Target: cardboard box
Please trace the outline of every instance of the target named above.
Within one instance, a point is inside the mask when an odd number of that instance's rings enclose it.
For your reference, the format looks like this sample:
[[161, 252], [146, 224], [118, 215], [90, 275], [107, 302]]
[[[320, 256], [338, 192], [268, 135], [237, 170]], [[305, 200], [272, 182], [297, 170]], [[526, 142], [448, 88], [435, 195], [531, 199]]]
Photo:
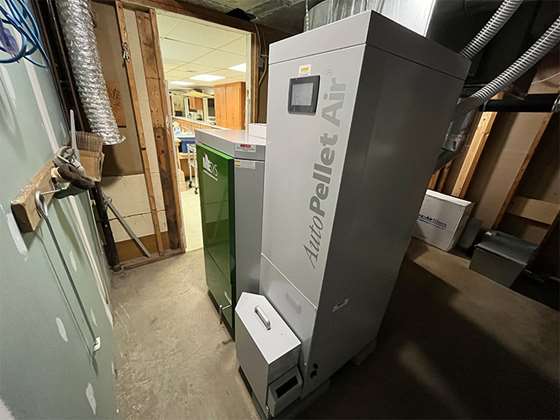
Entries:
[[473, 203], [468, 201], [443, 194], [431, 190], [427, 190], [417, 221], [413, 236], [420, 239], [445, 251], [449, 251], [454, 246], [461, 235], [472, 210]]
[[86, 150], [80, 150], [80, 161], [86, 172], [87, 176], [97, 182], [101, 181], [103, 163], [104, 159], [104, 154], [101, 152], [94, 152]]

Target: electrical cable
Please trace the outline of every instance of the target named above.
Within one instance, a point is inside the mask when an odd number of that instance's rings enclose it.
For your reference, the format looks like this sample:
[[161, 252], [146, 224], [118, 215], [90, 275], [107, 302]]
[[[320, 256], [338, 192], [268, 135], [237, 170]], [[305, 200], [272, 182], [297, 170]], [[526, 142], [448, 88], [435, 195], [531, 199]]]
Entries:
[[[29, 9], [24, 0], [5, 0], [7, 9], [0, 5], [0, 51], [8, 54], [12, 57], [0, 59], [0, 64], [6, 64], [18, 62], [23, 58], [40, 67], [47, 67], [49, 62], [47, 54], [43, 46], [39, 33], [39, 29], [32, 13]], [[3, 25], [9, 25], [21, 36], [19, 50], [17, 47], [17, 42], [11, 32]], [[30, 57], [37, 52], [39, 52], [45, 64], [40, 63]]]

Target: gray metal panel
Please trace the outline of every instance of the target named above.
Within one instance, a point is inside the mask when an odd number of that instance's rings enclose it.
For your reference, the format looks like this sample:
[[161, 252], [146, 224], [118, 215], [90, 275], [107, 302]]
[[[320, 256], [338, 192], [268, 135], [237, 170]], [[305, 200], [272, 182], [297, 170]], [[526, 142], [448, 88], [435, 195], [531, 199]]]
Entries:
[[[236, 348], [240, 365], [262, 407], [266, 408], [266, 396], [268, 384], [277, 379], [297, 364], [301, 342], [264, 296], [255, 294], [244, 293], [240, 298], [235, 309], [236, 323]], [[269, 323], [269, 328], [266, 327], [255, 311], [255, 307], [259, 307]]]
[[305, 392], [318, 385], [375, 338], [380, 325], [412, 233], [436, 156], [444, 136], [462, 85], [462, 81], [368, 46], [366, 51], [338, 201], [311, 352], [309, 362], [319, 364], [318, 374], [314, 379], [306, 378]]
[[265, 152], [266, 140], [259, 137], [249, 136], [245, 130], [213, 129], [195, 129], [196, 142], [205, 144], [230, 156], [241, 159], [258, 160], [263, 161], [265, 158]]
[[[265, 191], [261, 272], [261, 289], [303, 342], [304, 395], [309, 393], [375, 338], [382, 319], [424, 195], [428, 179], [455, 105], [469, 63], [417, 35], [375, 15], [374, 33], [368, 37], [373, 43], [403, 43], [389, 52], [366, 45], [330, 50], [331, 40], [350, 39], [348, 32], [364, 33], [360, 25], [370, 25], [366, 13], [294, 37], [274, 50], [274, 60], [269, 69], [268, 132], [268, 157], [265, 175]], [[291, 114], [287, 112], [288, 79], [298, 75], [299, 65], [311, 65], [311, 74], [321, 75], [318, 107], [315, 115]], [[329, 193], [321, 202], [321, 212], [320, 249], [313, 258], [304, 248], [311, 238], [310, 223], [316, 214], [310, 209], [311, 198], [321, 192], [318, 186], [320, 182], [329, 186]], [[321, 163], [321, 152], [336, 134], [338, 140], [328, 150], [335, 150], [328, 181], [312, 178], [315, 163]], [[409, 61], [394, 53], [396, 48], [412, 57]], [[312, 380], [310, 366], [318, 365], [317, 374]], [[441, 71], [435, 71], [427, 65], [428, 61]], [[316, 306], [316, 313], [303, 311]], [[290, 169], [286, 172], [285, 161], [290, 162]], [[288, 302], [300, 296], [295, 305]], [[418, 57], [423, 52], [429, 57]]]
[[390, 53], [438, 71], [445, 73], [462, 81], [466, 78], [471, 63], [468, 59], [441, 45], [436, 43], [401, 26], [389, 19], [374, 12], [369, 12], [373, 15], [367, 41], [368, 45], [386, 51]]
[[261, 266], [260, 293], [266, 296], [274, 307], [288, 324], [302, 343], [302, 357], [300, 361], [301, 370], [304, 375], [307, 368], [307, 363], [316, 315], [316, 309], [308, 299], [283, 275], [272, 264], [268, 258], [263, 254], [261, 261]]
[[505, 257], [478, 246], [476, 246], [474, 253], [469, 266], [470, 270], [475, 271], [504, 286], [510, 288], [525, 268], [526, 265], [518, 261], [506, 258]]
[[238, 300], [242, 292], [259, 293], [260, 263], [260, 257], [262, 234], [262, 211], [264, 180], [264, 161], [240, 160], [236, 159], [234, 165], [235, 211], [236, 271], [236, 291]]
[[[279, 414], [292, 403], [301, 395], [303, 384], [303, 380], [296, 366], [294, 367], [268, 386], [268, 390], [267, 405], [272, 416], [276, 416]], [[279, 396], [278, 393], [281, 388], [286, 386], [288, 382], [295, 380], [295, 382], [289, 389]]]
[[240, 366], [251, 387], [252, 390], [263, 411], [266, 412], [266, 395], [268, 384], [267, 378], [268, 376], [268, 365], [262, 354], [259, 350], [257, 345], [252, 337], [250, 332], [238, 315], [236, 309], [235, 316], [235, 324], [236, 328], [235, 335], [235, 341], [237, 358]]
[[475, 246], [477, 247], [523, 265], [527, 265], [533, 257], [539, 246], [504, 232], [496, 231], [487, 231], [484, 235], [480, 243]]
[[275, 64], [284, 61], [298, 59], [367, 43], [369, 45], [408, 59], [463, 80], [466, 76], [470, 64], [469, 60], [442, 46], [427, 39], [381, 15], [372, 11], [367, 11], [284, 40], [271, 44], [270, 49], [270, 63]]
[[[364, 44], [366, 42], [369, 28], [370, 12], [366, 12], [324, 26], [320, 28], [311, 30], [302, 34], [281, 40], [270, 45], [269, 54], [269, 64], [272, 65], [284, 61], [292, 60], [326, 52]], [[272, 132], [270, 125], [270, 121], [267, 121], [267, 126], [268, 134]], [[275, 87], [269, 80], [269, 89]], [[279, 89], [286, 89], [288, 86], [278, 86]], [[349, 28], [347, 21], [351, 21], [351, 31]], [[268, 106], [270, 107], [272, 101], [268, 100]]]
[[[265, 199], [263, 207], [263, 235], [262, 252], [314, 306], [318, 305], [323, 275], [344, 161], [344, 156], [349, 135], [363, 54], [365, 49], [363, 45], [293, 61], [271, 65], [269, 69], [268, 135], [267, 152], [274, 160], [268, 160], [265, 175]], [[328, 97], [334, 81], [345, 82], [346, 91], [342, 107], [335, 113], [342, 123], [335, 129], [339, 139], [333, 147], [335, 153], [328, 197], [321, 202], [321, 209], [326, 214], [321, 222], [319, 251], [312, 261], [305, 247], [313, 251], [312, 234], [315, 213], [310, 210], [310, 201], [316, 192], [317, 181], [313, 176], [315, 163], [320, 163], [323, 147], [321, 137], [326, 133], [334, 133], [331, 122], [321, 114], [331, 103]], [[288, 114], [288, 79], [297, 75], [299, 64], [311, 64], [313, 74], [321, 74], [317, 112], [313, 115], [305, 114]]]

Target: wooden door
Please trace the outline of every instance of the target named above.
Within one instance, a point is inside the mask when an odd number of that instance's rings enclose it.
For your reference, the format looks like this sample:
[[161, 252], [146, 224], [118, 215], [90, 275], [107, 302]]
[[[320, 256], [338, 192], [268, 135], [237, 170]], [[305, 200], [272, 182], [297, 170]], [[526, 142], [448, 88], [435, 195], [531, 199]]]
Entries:
[[215, 101], [215, 115], [216, 125], [223, 127], [227, 127], [226, 115], [227, 115], [226, 111], [227, 107], [226, 96], [226, 90], [224, 85], [214, 87]]
[[219, 85], [214, 87], [215, 95], [215, 106], [216, 124], [221, 127], [235, 129], [245, 129], [245, 82], [235, 82], [229, 84]]

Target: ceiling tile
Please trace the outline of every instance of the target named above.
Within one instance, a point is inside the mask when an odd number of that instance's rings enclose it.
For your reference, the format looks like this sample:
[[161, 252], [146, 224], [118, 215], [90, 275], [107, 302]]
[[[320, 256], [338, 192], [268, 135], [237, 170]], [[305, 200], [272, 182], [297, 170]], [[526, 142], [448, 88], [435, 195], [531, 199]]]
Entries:
[[220, 50], [245, 56], [246, 52], [246, 38], [245, 36], [241, 36], [229, 43], [220, 47]]
[[180, 42], [165, 38], [160, 40], [160, 43], [163, 57], [163, 61], [174, 60], [185, 62], [191, 61], [208, 53], [213, 50], [202, 46]]
[[175, 80], [185, 80], [185, 76], [182, 72], [174, 71], [164, 71], [165, 79], [170, 81]]
[[185, 64], [185, 62], [178, 60], [174, 60], [167, 57], [163, 53], [163, 48], [162, 51], [162, 55], [164, 71], [169, 71], [174, 69], [180, 66]]
[[203, 62], [201, 63], [189, 63], [183, 64], [180, 66], [174, 69], [179, 71], [186, 72], [199, 73], [210, 72], [221, 69], [219, 67], [209, 66], [207, 63]]
[[230, 42], [235, 38], [239, 36], [239, 33], [191, 21], [185, 21], [174, 27], [170, 34], [167, 36], [180, 40], [209, 48], [218, 48]]
[[245, 62], [245, 57], [241, 55], [236, 54], [232, 54], [224, 51], [219, 50], [215, 50], [194, 61], [194, 63], [211, 66], [222, 69], [226, 69], [232, 66]]
[[229, 79], [241, 80], [245, 80], [245, 73], [229, 70], [216, 70], [218, 71], [214, 71], [210, 74], [214, 74], [218, 75], [223, 76]]
[[157, 14], [157, 22], [158, 30], [160, 38], [168, 36], [174, 28], [178, 25], [182, 23], [181, 19], [178, 19], [167, 15]]

